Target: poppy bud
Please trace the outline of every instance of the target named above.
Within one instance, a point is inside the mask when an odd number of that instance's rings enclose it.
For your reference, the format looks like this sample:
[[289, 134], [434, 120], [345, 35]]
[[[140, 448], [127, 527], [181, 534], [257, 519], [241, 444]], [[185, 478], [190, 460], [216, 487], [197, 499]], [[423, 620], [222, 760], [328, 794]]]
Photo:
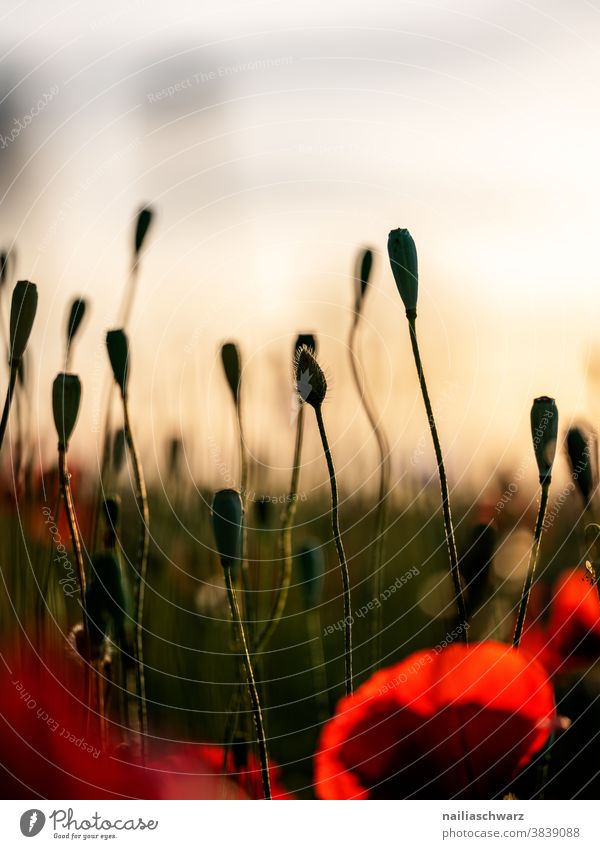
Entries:
[[241, 359], [238, 346], [232, 342], [226, 342], [221, 348], [221, 358], [226, 378], [234, 399], [234, 403], [238, 404], [238, 398], [241, 375]]
[[148, 231], [153, 219], [154, 214], [152, 208], [148, 207], [142, 207], [138, 213], [135, 234], [135, 243], [134, 250], [136, 258], [139, 255]]
[[552, 467], [555, 455], [558, 432], [558, 411], [554, 399], [545, 396], [534, 399], [530, 415], [533, 446], [540, 477], [540, 483], [550, 482]]
[[76, 298], [72, 301], [67, 324], [67, 346], [70, 346], [81, 324], [84, 317], [87, 305], [86, 299]]
[[243, 507], [240, 492], [230, 489], [225, 489], [214, 493], [212, 507], [213, 531], [218, 553], [223, 567], [231, 569], [235, 567], [240, 556], [242, 539]]
[[302, 347], [308, 347], [313, 353], [316, 356], [318, 350], [317, 343], [317, 337], [313, 334], [299, 334], [296, 339], [294, 347], [294, 358], [296, 358]]
[[30, 335], [37, 310], [38, 298], [37, 288], [35, 284], [28, 281], [18, 281], [13, 291], [10, 315], [10, 364], [16, 366], [21, 359], [25, 351]]
[[59, 373], [53, 382], [52, 399], [54, 421], [58, 436], [59, 448], [66, 450], [78, 416], [81, 397], [81, 385], [79, 377], [73, 374]]
[[301, 586], [306, 608], [311, 609], [317, 606], [321, 599], [323, 590], [325, 566], [322, 547], [318, 542], [312, 541], [302, 545], [298, 552], [297, 561], [300, 574]]
[[371, 249], [367, 248], [360, 252], [357, 261], [357, 268], [355, 276], [355, 312], [358, 313], [361, 309], [363, 300], [367, 289], [372, 268], [373, 258], [373, 253]]
[[314, 355], [312, 350], [305, 346], [297, 352], [295, 367], [295, 379], [297, 392], [301, 399], [315, 408], [320, 407], [325, 397], [327, 389], [327, 384], [325, 376]]
[[407, 229], [397, 229], [389, 232], [388, 243], [388, 252], [391, 266], [397, 287], [404, 304], [407, 314], [416, 314], [418, 291], [418, 264], [416, 247], [412, 237]]
[[128, 357], [129, 359], [129, 349], [127, 336], [123, 329], [115, 329], [107, 332], [106, 339], [107, 349], [115, 381], [121, 389], [122, 398], [126, 397], [129, 368]]
[[589, 504], [594, 486], [589, 439], [579, 427], [572, 427], [567, 431], [566, 445], [572, 476], [582, 496], [585, 506]]

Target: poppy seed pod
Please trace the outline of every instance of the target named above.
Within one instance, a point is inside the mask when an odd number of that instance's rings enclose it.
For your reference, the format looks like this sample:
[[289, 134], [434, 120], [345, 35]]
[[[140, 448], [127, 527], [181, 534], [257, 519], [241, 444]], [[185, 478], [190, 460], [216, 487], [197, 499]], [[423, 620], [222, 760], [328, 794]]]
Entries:
[[589, 504], [593, 492], [594, 484], [589, 439], [579, 427], [573, 427], [568, 430], [566, 440], [567, 451], [573, 479], [582, 496], [585, 506]]
[[81, 397], [81, 385], [79, 377], [73, 374], [59, 373], [53, 382], [52, 399], [54, 421], [58, 436], [59, 448], [66, 450], [78, 416]]
[[236, 566], [240, 556], [242, 539], [243, 509], [242, 500], [239, 492], [231, 489], [225, 489], [214, 493], [212, 508], [213, 530], [217, 550], [223, 567], [232, 569]]
[[142, 207], [138, 213], [136, 225], [134, 251], [137, 258], [140, 252], [153, 219], [154, 215], [152, 208], [148, 207]]
[[296, 339], [294, 346], [294, 359], [298, 356], [299, 351], [304, 347], [310, 348], [316, 357], [318, 350], [317, 339], [314, 334], [306, 333], [304, 334], [299, 334]]
[[355, 312], [358, 313], [361, 309], [364, 297], [367, 289], [372, 268], [373, 258], [373, 253], [371, 249], [367, 248], [358, 253], [357, 266], [355, 277]]
[[67, 324], [67, 344], [70, 345], [75, 337], [82, 322], [86, 311], [87, 304], [86, 299], [76, 298], [72, 301]]
[[115, 432], [112, 447], [112, 458], [113, 468], [116, 474], [120, 472], [123, 466], [125, 458], [126, 440], [126, 434], [124, 428], [120, 428]]
[[120, 388], [122, 396], [125, 399], [127, 392], [127, 385], [129, 370], [129, 348], [127, 335], [123, 329], [115, 329], [107, 332], [106, 339], [106, 343], [109, 357], [115, 381]]
[[418, 292], [418, 264], [416, 247], [413, 239], [408, 229], [397, 229], [390, 231], [388, 239], [388, 253], [392, 270], [397, 287], [404, 304], [407, 314], [416, 315]]
[[232, 342], [227, 342], [221, 346], [221, 357], [224, 370], [227, 381], [234, 399], [234, 403], [237, 404], [239, 397], [239, 388], [241, 376], [241, 359], [238, 346]]
[[103, 502], [103, 512], [106, 523], [109, 529], [116, 531], [119, 525], [121, 505], [121, 500], [119, 495], [115, 495], [106, 498]]
[[558, 431], [558, 411], [554, 399], [546, 396], [534, 399], [530, 415], [533, 446], [541, 483], [549, 482], [551, 478], [552, 468], [556, 450]]
[[10, 315], [10, 364], [16, 366], [21, 359], [25, 351], [31, 332], [37, 310], [38, 300], [37, 286], [29, 281], [18, 281], [13, 291]]
[[112, 552], [101, 552], [93, 555], [91, 559], [92, 569], [92, 576], [86, 591], [86, 606], [89, 624], [89, 629], [93, 642], [100, 642], [108, 630], [112, 630], [114, 636], [119, 638], [124, 634], [126, 620], [127, 594], [125, 590], [122, 571], [117, 558]]
[[322, 547], [318, 542], [312, 541], [302, 545], [298, 551], [297, 560], [302, 591], [306, 608], [311, 609], [317, 606], [321, 599], [323, 590], [325, 566]]
[[325, 397], [327, 389], [327, 384], [325, 376], [314, 355], [312, 350], [305, 346], [297, 352], [295, 367], [295, 381], [298, 394], [301, 400], [316, 408], [320, 407]]

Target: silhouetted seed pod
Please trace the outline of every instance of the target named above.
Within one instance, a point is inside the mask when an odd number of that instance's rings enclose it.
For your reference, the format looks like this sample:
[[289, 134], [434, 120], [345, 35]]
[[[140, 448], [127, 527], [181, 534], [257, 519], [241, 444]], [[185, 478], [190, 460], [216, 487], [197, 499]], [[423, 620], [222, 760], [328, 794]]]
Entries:
[[495, 527], [489, 522], [488, 524], [476, 524], [472, 529], [470, 540], [460, 561], [460, 570], [466, 586], [467, 606], [469, 615], [475, 612], [485, 600], [488, 595], [490, 575], [497, 542], [497, 533]]
[[594, 480], [592, 466], [590, 441], [579, 427], [573, 427], [568, 430], [566, 440], [566, 447], [573, 479], [582, 496], [585, 505], [589, 505], [594, 488]]
[[404, 304], [407, 313], [416, 313], [418, 294], [418, 263], [416, 247], [410, 232], [406, 229], [397, 229], [389, 232], [388, 243], [388, 251], [391, 267], [398, 290]]
[[134, 251], [136, 257], [138, 256], [145, 240], [154, 216], [153, 211], [151, 207], [142, 207], [138, 213], [135, 232]]
[[104, 551], [93, 554], [91, 560], [92, 567], [91, 576], [86, 593], [86, 605], [90, 636], [93, 645], [92, 633], [96, 636], [94, 641], [98, 642], [110, 633], [115, 639], [121, 639], [124, 633], [127, 616], [127, 595], [125, 591], [122, 571], [117, 558], [112, 552]]
[[168, 440], [167, 447], [167, 456], [168, 470], [170, 475], [173, 476], [178, 475], [183, 446], [181, 439], [177, 437], [173, 437]]
[[70, 347], [80, 327], [86, 313], [87, 303], [85, 299], [75, 298], [72, 302], [69, 313], [66, 330], [67, 348]]
[[108, 528], [116, 532], [118, 529], [120, 520], [121, 500], [117, 494], [106, 498], [103, 502], [103, 514]]
[[272, 514], [272, 501], [267, 497], [261, 497], [255, 500], [255, 507], [258, 525], [260, 528], [265, 529], [270, 525], [270, 521]]
[[58, 437], [59, 448], [66, 450], [76, 423], [80, 407], [81, 395], [81, 385], [79, 377], [73, 374], [59, 373], [53, 382], [52, 401], [54, 421]]
[[306, 609], [311, 609], [319, 605], [322, 598], [324, 581], [325, 567], [322, 545], [316, 541], [310, 541], [303, 544], [299, 549], [297, 555], [297, 563], [302, 592]]
[[558, 430], [558, 411], [554, 399], [545, 396], [534, 399], [530, 415], [533, 446], [541, 482], [550, 481], [556, 449]]
[[361, 310], [364, 297], [366, 293], [372, 268], [373, 258], [373, 253], [371, 249], [367, 248], [360, 251], [357, 261], [357, 266], [355, 278], [355, 312], [357, 313]]
[[127, 336], [123, 329], [115, 329], [107, 332], [106, 339], [106, 344], [114, 378], [121, 391], [122, 397], [125, 398], [127, 393], [127, 384], [129, 372], [129, 349]]
[[231, 568], [234, 572], [239, 563], [242, 540], [243, 510], [242, 500], [239, 492], [231, 489], [225, 489], [215, 493], [213, 498], [212, 509], [213, 531], [217, 550], [223, 568]]
[[238, 346], [234, 343], [228, 342], [221, 347], [221, 358], [226, 378], [236, 406], [239, 401], [239, 388], [241, 376], [241, 358]]
[[9, 253], [3, 250], [0, 254], [0, 289], [3, 288], [8, 279], [9, 263]]
[[294, 347], [294, 361], [295, 361], [301, 349], [305, 347], [311, 350], [316, 357], [318, 350], [317, 339], [315, 335], [306, 333], [307, 334], [299, 334], [296, 339]]
[[325, 397], [327, 389], [327, 383], [324, 374], [311, 349], [305, 346], [298, 351], [295, 364], [295, 381], [298, 394], [301, 399], [315, 408], [320, 407]]
[[112, 453], [113, 469], [116, 475], [121, 471], [125, 460], [126, 453], [126, 434], [124, 428], [120, 428], [115, 432], [112, 447], [113, 449]]
[[23, 356], [30, 336], [38, 305], [38, 296], [36, 284], [27, 281], [18, 281], [13, 291], [10, 315], [10, 365], [16, 367]]

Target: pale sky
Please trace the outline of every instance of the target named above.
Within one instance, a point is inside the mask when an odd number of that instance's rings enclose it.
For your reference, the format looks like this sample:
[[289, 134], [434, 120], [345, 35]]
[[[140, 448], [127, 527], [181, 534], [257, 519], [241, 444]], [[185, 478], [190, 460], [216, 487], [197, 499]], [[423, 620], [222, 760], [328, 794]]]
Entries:
[[[325, 413], [347, 485], [372, 471], [375, 452], [351, 385], [345, 345], [353, 299], [351, 276], [358, 247], [371, 244], [377, 256], [362, 343], [365, 367], [392, 443], [397, 474], [404, 474], [426, 426], [402, 308], [384, 253], [388, 230], [408, 226], [417, 242], [420, 262], [420, 339], [454, 484], [464, 475], [481, 483], [496, 469], [515, 467], [531, 452], [527, 420], [534, 395], [555, 395], [563, 426], [582, 414], [597, 423], [600, 411], [584, 374], [597, 336], [600, 296], [597, 239], [600, 197], [598, 82], [600, 75], [600, 6], [584, 0], [454, 0], [447, 2], [180, 2], [36, 2], [4, 3], [0, 15], [0, 244], [18, 247], [18, 277], [33, 279], [40, 288], [40, 311], [33, 335], [39, 439], [50, 450], [55, 439], [49, 421], [51, 379], [60, 368], [65, 311], [74, 294], [91, 299], [91, 314], [74, 358], [85, 389], [82, 415], [71, 447], [81, 456], [96, 454], [94, 427], [107, 368], [102, 335], [115, 322], [126, 278], [133, 217], [141, 202], [151, 202], [159, 214], [148, 241], [132, 323], [132, 411], [150, 466], [152, 450], [162, 459], [164, 431], [182, 432], [192, 468], [213, 468], [222, 454], [237, 475], [231, 414], [216, 353], [221, 340], [238, 338], [246, 360], [248, 437], [254, 454], [287, 474], [294, 436], [289, 421], [288, 359], [296, 332], [317, 330], [333, 391]], [[434, 459], [428, 444], [420, 474], [430, 471]], [[48, 101], [29, 123], [24, 120], [44, 97]], [[306, 456], [319, 457], [315, 440]]]

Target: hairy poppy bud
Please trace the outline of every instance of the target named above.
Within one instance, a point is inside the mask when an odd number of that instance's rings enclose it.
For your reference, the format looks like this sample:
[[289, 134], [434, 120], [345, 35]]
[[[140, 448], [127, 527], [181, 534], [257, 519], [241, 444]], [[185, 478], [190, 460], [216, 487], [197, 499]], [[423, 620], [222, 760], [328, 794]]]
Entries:
[[53, 382], [52, 399], [54, 421], [58, 436], [59, 448], [66, 450], [78, 416], [81, 397], [81, 385], [79, 377], [73, 374], [59, 373]]
[[304, 334], [299, 334], [296, 339], [294, 346], [294, 359], [298, 356], [299, 351], [304, 347], [309, 348], [316, 357], [318, 351], [317, 342], [317, 337], [313, 334], [306, 333]]
[[301, 586], [306, 608], [311, 609], [318, 605], [322, 597], [325, 567], [322, 546], [315, 540], [302, 545], [298, 551], [297, 560], [300, 576]]
[[122, 398], [126, 398], [129, 367], [129, 348], [127, 336], [123, 329], [109, 330], [106, 336], [106, 343], [109, 357], [115, 381], [121, 389]]
[[67, 323], [67, 346], [71, 345], [74, 338], [75, 337], [82, 322], [86, 311], [87, 303], [85, 299], [75, 298], [72, 302]]
[[241, 376], [241, 359], [238, 346], [232, 342], [226, 342], [221, 348], [221, 357], [225, 375], [236, 405], [237, 405], [239, 397], [239, 388]]
[[213, 531], [217, 550], [223, 567], [233, 569], [237, 564], [240, 556], [242, 539], [243, 511], [242, 499], [238, 491], [230, 489], [217, 491], [214, 495], [212, 506]]
[[558, 411], [554, 399], [545, 396], [534, 399], [530, 415], [533, 446], [540, 477], [540, 483], [549, 482], [551, 477], [552, 467], [555, 455], [558, 432]]
[[136, 225], [134, 250], [136, 258], [139, 255], [148, 231], [152, 222], [154, 215], [152, 208], [148, 207], [142, 207], [138, 213]]
[[37, 286], [29, 281], [18, 281], [13, 291], [10, 315], [10, 365], [16, 367], [23, 356], [29, 339], [37, 310], [38, 300]]
[[416, 315], [418, 292], [418, 264], [416, 247], [412, 237], [407, 229], [397, 229], [389, 232], [388, 243], [388, 252], [391, 266], [395, 281], [407, 313]]
[[357, 267], [355, 277], [355, 312], [358, 313], [361, 309], [364, 297], [367, 289], [372, 268], [373, 258], [373, 253], [371, 249], [367, 248], [360, 251], [357, 261]]
[[594, 487], [593, 475], [589, 439], [579, 427], [573, 427], [568, 430], [566, 440], [567, 451], [573, 479], [582, 496], [585, 506], [589, 504]]
[[295, 367], [295, 381], [298, 394], [301, 399], [315, 408], [320, 407], [325, 397], [327, 389], [327, 384], [325, 376], [314, 355], [312, 350], [305, 346], [297, 352]]

